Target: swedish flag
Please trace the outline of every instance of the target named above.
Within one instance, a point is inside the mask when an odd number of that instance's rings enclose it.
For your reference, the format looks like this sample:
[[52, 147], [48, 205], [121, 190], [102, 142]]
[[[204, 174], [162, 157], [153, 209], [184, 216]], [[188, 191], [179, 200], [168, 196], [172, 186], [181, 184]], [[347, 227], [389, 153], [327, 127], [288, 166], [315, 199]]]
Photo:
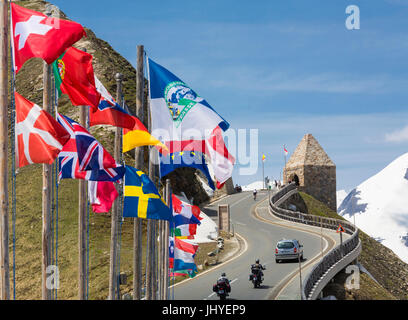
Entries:
[[135, 217], [147, 219], [170, 220], [172, 219], [172, 213], [169, 207], [164, 202], [154, 184], [145, 173], [127, 165], [126, 167], [124, 186], [124, 200], [123, 217]]

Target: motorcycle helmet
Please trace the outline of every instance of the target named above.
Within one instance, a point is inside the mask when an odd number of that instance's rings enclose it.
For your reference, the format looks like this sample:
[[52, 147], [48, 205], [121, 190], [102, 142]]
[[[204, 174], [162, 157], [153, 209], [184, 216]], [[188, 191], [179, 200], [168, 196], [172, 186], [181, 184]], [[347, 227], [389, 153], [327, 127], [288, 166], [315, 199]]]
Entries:
[[221, 275], [222, 277], [226, 277], [226, 273], [224, 271]]
[[257, 260], [254, 262], [259, 263], [259, 259], [255, 259]]

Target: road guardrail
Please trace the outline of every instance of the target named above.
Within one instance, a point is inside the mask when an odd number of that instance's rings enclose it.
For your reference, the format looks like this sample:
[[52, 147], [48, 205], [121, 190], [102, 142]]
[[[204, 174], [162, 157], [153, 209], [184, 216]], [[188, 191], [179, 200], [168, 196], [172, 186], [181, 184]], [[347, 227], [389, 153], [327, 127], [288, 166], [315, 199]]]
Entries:
[[345, 232], [351, 236], [347, 239], [324, 255], [322, 259], [316, 264], [304, 279], [302, 287], [302, 300], [315, 300], [326, 285], [334, 276], [357, 258], [361, 252], [361, 242], [358, 235], [360, 231], [353, 224], [345, 220], [341, 220], [332, 218], [317, 216], [296, 211], [287, 210], [279, 207], [280, 204], [298, 192], [295, 182], [285, 186], [273, 195], [269, 200], [269, 207], [272, 213], [278, 217], [287, 220], [308, 225], [320, 227], [328, 229], [337, 230], [340, 224], [343, 228]]

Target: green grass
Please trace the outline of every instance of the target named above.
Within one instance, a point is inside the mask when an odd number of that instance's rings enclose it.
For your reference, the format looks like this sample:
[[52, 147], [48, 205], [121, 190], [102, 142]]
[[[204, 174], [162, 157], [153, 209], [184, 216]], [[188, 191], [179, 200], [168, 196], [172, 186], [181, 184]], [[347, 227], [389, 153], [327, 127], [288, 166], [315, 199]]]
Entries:
[[334, 211], [321, 202], [317, 200], [313, 197], [303, 192], [299, 192], [299, 193], [306, 205], [308, 209], [309, 214], [310, 214], [318, 216], [328, 217], [343, 220], [345, 219], [339, 215]]
[[[18, 299], [41, 299], [41, 268], [42, 246], [42, 210], [41, 206], [42, 192], [42, 167], [38, 165], [32, 165], [21, 169], [17, 177], [16, 238], [16, 295]], [[78, 276], [78, 180], [65, 179], [61, 181], [59, 193], [58, 265], [60, 270], [60, 289], [57, 296], [62, 299], [77, 299]], [[90, 240], [90, 262], [89, 295], [90, 299], [106, 299], [108, 293], [110, 238], [110, 214], [95, 214], [90, 210], [89, 228]], [[132, 286], [133, 240], [133, 224], [132, 219], [126, 219], [122, 227], [121, 250], [121, 270], [129, 275], [128, 285], [122, 287], [123, 292], [131, 291]], [[10, 240], [10, 268], [12, 268], [12, 244]], [[10, 234], [12, 229], [10, 224]]]

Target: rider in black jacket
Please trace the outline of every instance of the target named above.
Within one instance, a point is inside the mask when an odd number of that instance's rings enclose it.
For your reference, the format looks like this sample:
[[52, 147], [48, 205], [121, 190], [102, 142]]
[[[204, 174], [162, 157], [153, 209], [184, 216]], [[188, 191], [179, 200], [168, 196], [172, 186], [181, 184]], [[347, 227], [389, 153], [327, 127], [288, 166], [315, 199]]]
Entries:
[[255, 273], [263, 279], [263, 274], [262, 270], [265, 270], [264, 266], [260, 264], [260, 260], [258, 259], [256, 259], [255, 264], [252, 264], [251, 267], [251, 272]]

